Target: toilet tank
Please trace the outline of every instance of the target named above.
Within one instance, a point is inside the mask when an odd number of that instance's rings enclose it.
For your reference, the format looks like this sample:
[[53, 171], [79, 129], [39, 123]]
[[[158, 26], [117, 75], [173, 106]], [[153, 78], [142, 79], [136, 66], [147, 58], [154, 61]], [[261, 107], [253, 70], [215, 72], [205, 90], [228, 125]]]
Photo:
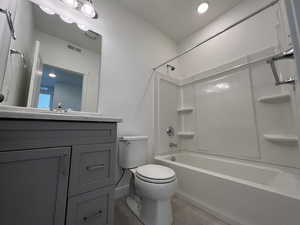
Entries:
[[144, 136], [125, 136], [119, 138], [119, 164], [121, 168], [129, 169], [131, 168], [135, 168], [139, 166], [147, 164], [146, 163], [147, 157], [148, 137]]

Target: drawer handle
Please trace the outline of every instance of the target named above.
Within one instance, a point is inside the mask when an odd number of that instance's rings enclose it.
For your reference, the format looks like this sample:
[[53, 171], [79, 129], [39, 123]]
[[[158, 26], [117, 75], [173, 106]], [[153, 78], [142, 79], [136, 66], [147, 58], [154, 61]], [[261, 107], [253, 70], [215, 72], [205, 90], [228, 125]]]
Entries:
[[86, 222], [87, 222], [98, 217], [102, 215], [102, 210], [100, 210], [94, 214], [89, 216], [83, 217], [83, 221]]
[[88, 166], [85, 168], [89, 171], [92, 171], [102, 169], [106, 168], [105, 167], [105, 165], [104, 164], [100, 164], [98, 165], [94, 165]]

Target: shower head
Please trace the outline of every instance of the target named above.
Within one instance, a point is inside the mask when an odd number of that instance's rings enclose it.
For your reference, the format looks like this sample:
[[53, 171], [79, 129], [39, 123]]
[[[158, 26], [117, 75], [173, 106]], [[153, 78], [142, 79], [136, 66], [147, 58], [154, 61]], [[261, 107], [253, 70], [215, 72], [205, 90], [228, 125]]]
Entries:
[[166, 65], [167, 69], [171, 69], [169, 70], [174, 71], [176, 70], [176, 67], [168, 64]]

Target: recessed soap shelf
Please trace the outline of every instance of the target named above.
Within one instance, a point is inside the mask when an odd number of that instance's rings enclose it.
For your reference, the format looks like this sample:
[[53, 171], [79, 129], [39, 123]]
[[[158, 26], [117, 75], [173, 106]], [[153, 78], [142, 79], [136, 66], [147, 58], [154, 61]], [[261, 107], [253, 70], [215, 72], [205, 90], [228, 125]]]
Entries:
[[193, 111], [194, 111], [194, 107], [181, 107], [183, 108], [178, 108], [177, 111], [179, 113], [189, 113]]
[[276, 143], [289, 144], [298, 144], [299, 138], [297, 136], [291, 135], [274, 134], [265, 134], [264, 136], [265, 140]]
[[288, 93], [285, 93], [281, 94], [267, 96], [263, 96], [259, 98], [258, 99], [259, 102], [274, 104], [275, 103], [281, 103], [290, 101], [291, 97], [292, 96]]
[[180, 137], [189, 138], [193, 138], [195, 135], [195, 133], [193, 132], [178, 132], [177, 136], [178, 135]]

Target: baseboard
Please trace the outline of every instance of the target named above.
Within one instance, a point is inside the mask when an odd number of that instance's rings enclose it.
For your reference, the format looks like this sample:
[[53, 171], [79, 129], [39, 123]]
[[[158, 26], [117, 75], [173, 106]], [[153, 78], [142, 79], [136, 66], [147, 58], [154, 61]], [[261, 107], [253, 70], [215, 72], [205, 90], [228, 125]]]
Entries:
[[128, 196], [129, 192], [129, 185], [122, 185], [124, 186], [117, 187], [115, 190], [115, 199], [120, 199], [125, 197]]
[[242, 224], [240, 223], [235, 219], [231, 216], [226, 215], [218, 210], [215, 209], [200, 201], [196, 200], [191, 196], [187, 194], [177, 190], [176, 195], [179, 199], [181, 199], [202, 210], [205, 211], [219, 219], [231, 225], [251, 225], [249, 224]]

